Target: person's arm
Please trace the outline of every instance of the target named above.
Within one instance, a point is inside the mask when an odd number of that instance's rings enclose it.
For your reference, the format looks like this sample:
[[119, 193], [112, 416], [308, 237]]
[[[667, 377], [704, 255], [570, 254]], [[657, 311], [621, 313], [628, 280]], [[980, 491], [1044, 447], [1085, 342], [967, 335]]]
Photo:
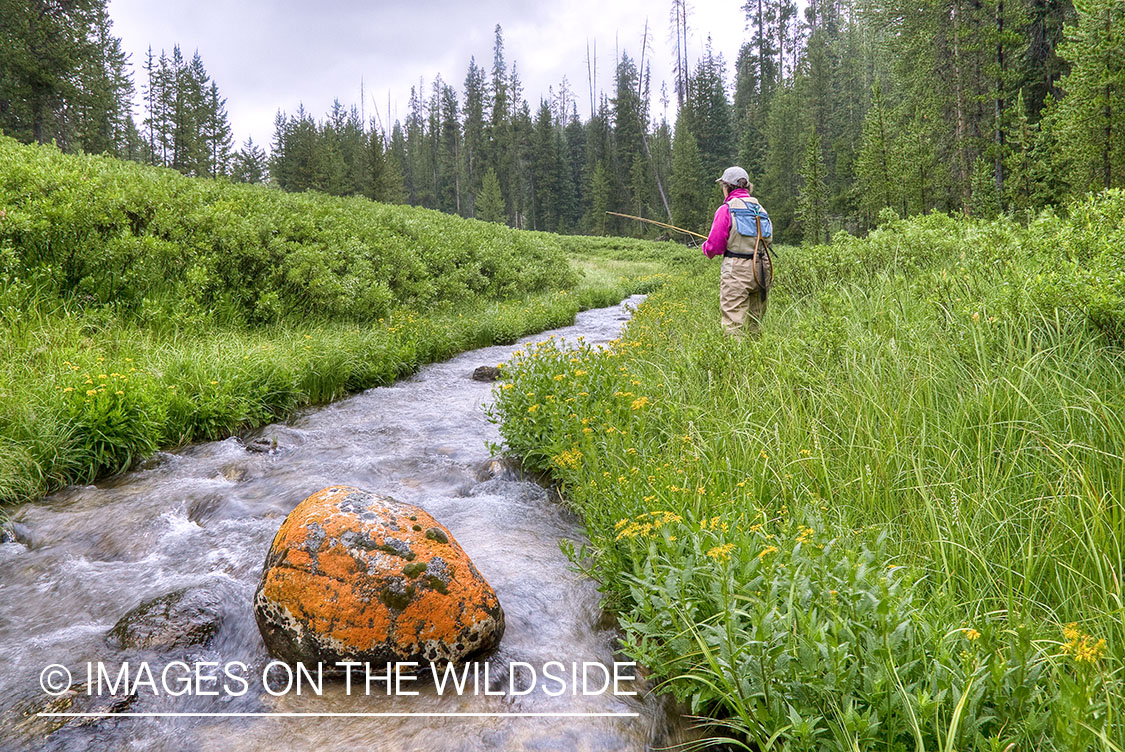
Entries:
[[702, 247], [703, 252], [709, 259], [722, 255], [726, 250], [731, 225], [731, 221], [728, 204], [724, 203], [717, 209], [709, 235]]

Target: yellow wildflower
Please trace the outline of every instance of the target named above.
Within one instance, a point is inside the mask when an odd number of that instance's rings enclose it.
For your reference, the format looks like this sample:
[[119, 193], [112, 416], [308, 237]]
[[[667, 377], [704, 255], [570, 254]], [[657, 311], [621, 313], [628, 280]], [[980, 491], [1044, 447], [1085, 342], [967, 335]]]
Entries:
[[560, 467], [568, 467], [574, 469], [578, 468], [582, 453], [577, 447], [566, 450], [555, 456], [551, 459]]
[[734, 547], [734, 543], [727, 543], [712, 548], [705, 553], [708, 557], [718, 561], [721, 561], [729, 559], [730, 554]]
[[777, 552], [778, 548], [775, 546], [767, 546], [758, 554], [758, 558], [762, 559], [768, 555]]
[[1079, 630], [1076, 623], [1069, 623], [1063, 630], [1063, 634], [1066, 641], [1062, 647], [1062, 653], [1071, 655], [1077, 663], [1085, 662], [1094, 665], [1104, 654], [1106, 650], [1106, 639], [1100, 639], [1095, 641], [1093, 637]]

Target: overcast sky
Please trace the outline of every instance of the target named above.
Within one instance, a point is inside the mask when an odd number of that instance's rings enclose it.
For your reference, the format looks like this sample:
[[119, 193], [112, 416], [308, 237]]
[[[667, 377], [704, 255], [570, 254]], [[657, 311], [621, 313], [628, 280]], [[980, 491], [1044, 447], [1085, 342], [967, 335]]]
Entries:
[[[292, 114], [300, 103], [320, 119], [338, 97], [344, 105], [359, 104], [361, 77], [366, 90], [366, 114], [371, 117], [374, 102], [385, 121], [389, 97], [392, 118], [404, 119], [410, 88], [425, 79], [426, 93], [438, 73], [461, 94], [470, 57], [487, 70], [491, 68], [494, 26], [503, 26], [506, 62], [515, 62], [527, 97], [533, 106], [566, 76], [577, 99], [582, 119], [588, 117], [589, 101], [586, 68], [586, 43], [597, 41], [598, 89], [611, 92], [615, 43], [637, 61], [647, 17], [649, 24], [654, 100], [651, 114], [658, 120], [662, 115], [659, 94], [661, 81], [668, 81], [670, 97], [673, 59], [670, 25], [671, 0], [571, 0], [528, 3], [520, 0], [348, 2], [344, 0], [313, 2], [246, 0], [235, 2], [211, 0], [110, 0], [109, 9], [116, 33], [132, 57], [139, 99], [145, 79], [142, 66], [149, 45], [157, 53], [178, 43], [188, 59], [196, 49], [225, 97], [237, 147], [249, 136], [267, 148], [272, 139], [273, 119], [278, 108]], [[689, 18], [691, 60], [698, 59], [710, 34], [714, 49], [726, 57], [729, 81], [738, 49], [746, 34], [741, 0], [695, 0]]]

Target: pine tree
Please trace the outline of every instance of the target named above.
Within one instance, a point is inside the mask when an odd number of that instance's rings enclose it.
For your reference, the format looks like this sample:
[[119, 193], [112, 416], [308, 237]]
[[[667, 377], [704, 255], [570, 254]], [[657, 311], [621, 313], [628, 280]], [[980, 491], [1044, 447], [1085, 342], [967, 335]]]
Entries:
[[591, 199], [590, 215], [587, 221], [587, 225], [595, 235], [605, 235], [607, 231], [607, 212], [610, 206], [610, 194], [611, 188], [608, 174], [603, 162], [598, 161], [591, 175], [589, 192]]
[[378, 201], [395, 204], [406, 204], [407, 200], [403, 176], [401, 170], [401, 159], [395, 156], [394, 137], [388, 145], [382, 133], [372, 127], [369, 135], [368, 146], [370, 183], [366, 192], [369, 197]]
[[462, 137], [458, 96], [455, 90], [449, 85], [442, 83], [438, 94], [438, 126], [440, 130], [437, 148], [436, 171], [438, 186], [438, 209], [450, 213], [462, 214], [461, 181], [464, 170], [462, 163]]
[[974, 165], [971, 182], [970, 204], [967, 208], [971, 215], [977, 217], [985, 219], [992, 219], [998, 216], [1001, 210], [999, 191], [995, 182], [992, 167], [983, 157], [978, 157]]
[[897, 154], [898, 169], [891, 172], [901, 177], [897, 190], [900, 195], [902, 216], [928, 212], [933, 206], [934, 196], [941, 193], [950, 194], [949, 174], [938, 164], [933, 142], [921, 111], [916, 110], [913, 117], [906, 125], [896, 149], [891, 152]]
[[677, 121], [673, 143], [671, 186], [670, 200], [673, 217], [672, 223], [683, 228], [700, 230], [708, 224], [706, 197], [709, 193], [710, 183], [704, 169], [694, 136], [682, 119]]
[[532, 166], [533, 184], [533, 197], [531, 216], [531, 225], [533, 229], [556, 231], [561, 224], [556, 203], [560, 193], [562, 173], [551, 107], [546, 100], [542, 99], [535, 123], [534, 162]]
[[1022, 89], [1017, 97], [1010, 140], [1010, 149], [1006, 155], [1005, 166], [1008, 177], [1005, 183], [1004, 203], [1012, 213], [1024, 213], [1041, 207], [1045, 202], [1043, 191], [1043, 165], [1036, 149], [1039, 139], [1039, 124], [1031, 122], [1027, 111]]
[[868, 222], [873, 223], [882, 208], [890, 207], [898, 211], [901, 206], [901, 177], [898, 172], [900, 164], [896, 154], [888, 114], [883, 101], [881, 85], [877, 80], [872, 90], [872, 101], [863, 125], [861, 145], [855, 165], [856, 181], [855, 188], [859, 196], [858, 203]]
[[690, 82], [687, 108], [689, 112], [689, 123], [697, 141], [701, 159], [707, 173], [718, 176], [735, 161], [737, 147], [732, 108], [726, 94], [725, 65], [722, 56], [713, 54], [709, 39], [705, 54], [701, 59]]
[[230, 166], [232, 142], [233, 138], [227, 115], [225, 98], [220, 97], [217, 84], [212, 80], [206, 97], [203, 115], [203, 142], [208, 152], [206, 162], [209, 174], [212, 178], [228, 174]]
[[46, 0], [5, 0], [0, 6], [0, 93], [0, 128], [22, 140], [44, 143], [63, 138], [65, 121], [61, 116], [66, 100], [75, 98], [79, 91], [75, 84], [79, 63], [91, 54], [85, 38], [90, 27], [91, 2], [57, 3]]
[[397, 120], [392, 128], [391, 137], [385, 155], [385, 168], [387, 172], [386, 187], [393, 191], [401, 191], [399, 200], [394, 200], [388, 194], [381, 199], [393, 203], [410, 203], [407, 173], [408, 167], [408, 160], [406, 152], [406, 140], [400, 124]]
[[777, 89], [772, 99], [767, 127], [767, 151], [759, 193], [764, 205], [768, 208], [777, 236], [783, 237], [792, 233], [796, 210], [796, 199], [800, 191], [799, 173], [806, 145], [800, 134], [807, 132], [804, 122], [804, 114], [795, 88], [788, 83]]
[[614, 151], [610, 162], [614, 201], [612, 206], [623, 210], [634, 206], [635, 202], [632, 192], [632, 168], [636, 158], [643, 153], [643, 132], [647, 127], [647, 112], [639, 94], [639, 73], [631, 58], [623, 52], [617, 65], [615, 95], [611, 101], [613, 114]]
[[805, 241], [811, 243], [828, 242], [829, 233], [827, 209], [828, 199], [824, 164], [820, 138], [814, 128], [809, 136], [801, 171], [802, 184], [797, 207], [797, 218], [802, 227]]
[[473, 214], [473, 197], [479, 192], [483, 175], [483, 167], [486, 154], [485, 107], [486, 84], [483, 69], [476, 65], [475, 58], [471, 58], [464, 85], [463, 126], [463, 153], [464, 179], [462, 189], [467, 198], [462, 212], [469, 216]]
[[259, 145], [254, 143], [252, 138], [248, 137], [240, 151], [235, 155], [230, 175], [236, 182], [260, 184], [266, 182], [268, 160], [265, 152]]
[[498, 177], [495, 169], [489, 168], [483, 177], [481, 191], [477, 198], [476, 205], [476, 218], [488, 222], [505, 223], [507, 216], [504, 199]]
[[1071, 70], [1059, 84], [1066, 95], [1059, 102], [1061, 113], [1056, 122], [1061, 127], [1057, 136], [1071, 154], [1073, 167], [1071, 182], [1077, 190], [1125, 186], [1125, 4], [1118, 0], [1076, 0], [1077, 23], [1066, 29], [1066, 40], [1058, 51], [1071, 65]]
[[484, 169], [493, 169], [501, 186], [510, 185], [511, 167], [513, 152], [511, 126], [511, 113], [509, 109], [509, 94], [508, 73], [504, 57], [502, 28], [498, 23], [494, 30], [493, 62], [490, 81], [491, 109], [485, 130], [487, 139], [487, 152], [484, 162]]

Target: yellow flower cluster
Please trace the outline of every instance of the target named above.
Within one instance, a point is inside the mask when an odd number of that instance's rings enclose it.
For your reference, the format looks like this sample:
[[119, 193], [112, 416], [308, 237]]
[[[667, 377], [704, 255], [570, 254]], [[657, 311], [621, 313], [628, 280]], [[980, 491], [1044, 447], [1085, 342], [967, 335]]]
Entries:
[[648, 396], [643, 396], [633, 401], [631, 406], [634, 411], [639, 410], [643, 408], [649, 404]]
[[720, 530], [727, 533], [728, 525], [726, 522], [722, 521], [720, 517], [716, 516], [709, 518], [703, 518], [700, 522], [700, 530]]
[[799, 527], [799, 531], [796, 537], [796, 543], [806, 543], [812, 540], [815, 535], [815, 529], [803, 525]]
[[971, 641], [975, 641], [981, 636], [979, 631], [973, 628], [963, 628], [961, 631], [967, 640]]
[[712, 548], [705, 553], [708, 557], [717, 561], [723, 561], [729, 559], [731, 551], [735, 548], [733, 543], [727, 543]]
[[552, 461], [559, 467], [566, 467], [574, 469], [578, 468], [582, 453], [576, 446], [569, 450], [565, 450], [556, 456], [552, 457]]
[[778, 548], [775, 546], [766, 546], [758, 555], [758, 559], [764, 559], [767, 555], [778, 552]]
[[619, 520], [614, 527], [617, 532], [615, 542], [625, 538], [646, 537], [656, 530], [666, 525], [683, 521], [680, 516], [668, 511], [654, 511], [638, 515], [633, 521], [627, 518]]
[[1065, 641], [1062, 647], [1062, 653], [1073, 657], [1075, 661], [1079, 663], [1086, 662], [1092, 664], [1096, 663], [1106, 651], [1106, 642], [1105, 638], [1095, 641], [1092, 636], [1084, 633], [1077, 628], [1077, 623], [1070, 623], [1062, 630]]

